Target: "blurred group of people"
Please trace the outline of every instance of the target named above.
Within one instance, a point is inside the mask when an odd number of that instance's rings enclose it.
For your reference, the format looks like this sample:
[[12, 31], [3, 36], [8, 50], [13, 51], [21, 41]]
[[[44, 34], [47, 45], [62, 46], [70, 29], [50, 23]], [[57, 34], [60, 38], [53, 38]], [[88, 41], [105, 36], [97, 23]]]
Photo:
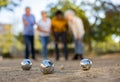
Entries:
[[68, 34], [67, 36], [69, 29], [70, 29], [73, 35], [75, 47], [75, 54], [72, 60], [83, 59], [83, 43], [82, 39], [84, 34], [84, 27], [81, 19], [75, 15], [74, 11], [70, 10], [68, 10], [64, 13], [60, 10], [56, 11], [53, 18], [52, 19], [48, 18], [46, 11], [42, 11], [41, 14], [42, 18], [36, 23], [34, 15], [29, 11], [31, 11], [30, 7], [26, 7], [25, 10], [25, 14], [23, 16], [24, 31], [23, 32], [25, 44], [25, 58], [28, 59], [29, 59], [30, 50], [32, 54], [32, 59], [36, 60], [34, 46], [34, 30], [33, 26], [36, 24], [37, 25], [37, 29], [39, 33], [39, 38], [42, 45], [42, 49], [41, 52], [43, 59], [47, 59], [48, 55], [48, 48], [47, 48], [49, 41], [50, 36], [51, 34], [54, 38], [55, 52], [55, 59], [58, 61], [60, 57], [60, 53], [58, 45], [59, 45], [59, 41], [60, 39], [63, 44], [64, 48], [63, 47], [64, 52], [64, 56], [65, 60], [68, 60], [69, 51], [68, 50], [68, 44], [67, 40]]

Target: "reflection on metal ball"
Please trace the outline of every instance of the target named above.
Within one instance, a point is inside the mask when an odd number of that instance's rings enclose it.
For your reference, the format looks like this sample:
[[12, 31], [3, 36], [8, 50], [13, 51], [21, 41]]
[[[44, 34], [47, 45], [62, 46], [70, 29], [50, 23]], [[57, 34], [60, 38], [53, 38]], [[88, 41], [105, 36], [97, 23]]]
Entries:
[[30, 70], [32, 66], [32, 62], [28, 59], [24, 59], [21, 63], [21, 68], [24, 70]]
[[43, 74], [50, 74], [54, 72], [54, 65], [52, 61], [50, 60], [43, 60], [41, 64], [40, 65], [40, 69]]
[[92, 65], [92, 61], [88, 59], [82, 59], [80, 62], [81, 69], [85, 71], [90, 70], [90, 69]]

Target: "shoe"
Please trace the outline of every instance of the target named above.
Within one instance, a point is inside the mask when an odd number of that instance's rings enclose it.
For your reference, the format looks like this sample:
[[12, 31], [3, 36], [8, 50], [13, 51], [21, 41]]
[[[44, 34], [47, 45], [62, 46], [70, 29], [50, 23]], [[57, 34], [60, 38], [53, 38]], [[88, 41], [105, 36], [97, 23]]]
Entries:
[[85, 59], [82, 57], [84, 56], [80, 54], [79, 56], [80, 60]]
[[72, 59], [73, 60], [78, 60], [78, 55], [76, 53]]

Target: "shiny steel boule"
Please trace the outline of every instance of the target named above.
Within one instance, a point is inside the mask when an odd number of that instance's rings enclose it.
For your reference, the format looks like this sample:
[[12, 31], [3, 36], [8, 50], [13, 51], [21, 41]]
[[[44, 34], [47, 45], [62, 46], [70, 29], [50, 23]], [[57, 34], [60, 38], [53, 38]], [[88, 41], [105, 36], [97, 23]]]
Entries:
[[86, 71], [90, 70], [90, 69], [92, 65], [92, 61], [88, 59], [82, 59], [80, 62], [81, 69], [84, 71]]
[[30, 70], [32, 66], [32, 62], [28, 59], [24, 59], [21, 63], [21, 68], [24, 70]]
[[50, 74], [54, 72], [54, 63], [50, 60], [43, 60], [41, 64], [40, 65], [40, 69], [43, 74]]

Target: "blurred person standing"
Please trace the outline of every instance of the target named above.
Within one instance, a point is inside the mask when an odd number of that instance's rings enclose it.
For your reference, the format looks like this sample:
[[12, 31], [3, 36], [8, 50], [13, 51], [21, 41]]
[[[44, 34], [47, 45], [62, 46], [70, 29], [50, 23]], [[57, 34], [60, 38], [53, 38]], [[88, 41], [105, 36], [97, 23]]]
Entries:
[[47, 17], [47, 13], [44, 11], [43, 10], [41, 14], [42, 18], [42, 20], [41, 18], [37, 24], [38, 26], [37, 30], [39, 31], [39, 38], [42, 45], [42, 54], [41, 52], [43, 59], [47, 59], [48, 53], [47, 44], [48, 46], [50, 33], [51, 27], [51, 20]]
[[65, 60], [68, 60], [68, 52], [67, 41], [66, 37], [67, 39], [67, 30], [68, 30], [67, 26], [67, 22], [64, 17], [64, 15], [62, 11], [58, 10], [59, 11], [56, 11], [55, 15], [52, 19], [52, 28], [51, 28], [55, 41], [55, 45], [56, 59], [58, 62], [60, 54], [58, 47], [59, 42], [60, 38], [62, 42], [64, 47], [63, 51], [64, 49], [64, 54]]
[[83, 41], [82, 40], [85, 32], [84, 29], [83, 23], [81, 19], [79, 17], [75, 16], [75, 15], [74, 11], [70, 10], [68, 10], [65, 12], [65, 16], [68, 21], [69, 26], [72, 31], [74, 37], [75, 49], [75, 54], [73, 58], [73, 60], [76, 60], [80, 58], [81, 59], [83, 59]]
[[24, 29], [23, 33], [24, 37], [25, 45], [25, 58], [28, 59], [29, 59], [29, 54], [30, 54], [29, 50], [31, 49], [32, 57], [33, 60], [37, 59], [35, 57], [34, 44], [34, 30], [33, 26], [35, 25], [35, 19], [34, 15], [32, 15], [30, 11], [31, 11], [30, 7], [26, 7], [25, 9], [25, 13], [22, 18], [23, 19]]

